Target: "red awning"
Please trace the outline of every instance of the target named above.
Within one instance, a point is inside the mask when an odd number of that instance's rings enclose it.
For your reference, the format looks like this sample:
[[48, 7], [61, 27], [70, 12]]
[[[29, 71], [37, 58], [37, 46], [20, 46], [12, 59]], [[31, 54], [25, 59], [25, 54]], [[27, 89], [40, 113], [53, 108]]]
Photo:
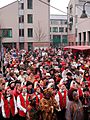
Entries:
[[83, 46], [67, 46], [63, 48], [66, 49], [71, 49], [84, 51], [85, 50], [90, 50], [90, 46], [85, 46], [87, 45]]

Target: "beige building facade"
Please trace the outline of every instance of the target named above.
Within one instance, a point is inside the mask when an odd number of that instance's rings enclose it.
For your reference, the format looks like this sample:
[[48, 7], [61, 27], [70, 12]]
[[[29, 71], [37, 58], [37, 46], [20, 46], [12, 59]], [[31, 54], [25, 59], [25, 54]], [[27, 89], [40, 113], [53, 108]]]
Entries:
[[[70, 2], [69, 2], [67, 10], [68, 14], [68, 40], [70, 45], [90, 45], [90, 16], [89, 18], [90, 14], [90, 0], [70, 0]], [[81, 18], [83, 7], [85, 7], [86, 13], [87, 14], [87, 18]], [[85, 3], [85, 6], [84, 5]]]
[[50, 45], [50, 7], [42, 2], [47, 2], [45, 3], [50, 4], [50, 1], [48, 0], [41, 0], [43, 1], [37, 0], [18, 0], [8, 5], [1, 8], [0, 9], [0, 34], [2, 38], [2, 42], [4, 46], [16, 47], [18, 49], [24, 49], [28, 50], [32, 48], [33, 47], [45, 47]]
[[58, 46], [59, 47], [63, 45], [66, 45], [68, 43], [67, 36], [67, 15], [57, 15], [51, 14], [50, 17], [50, 39], [54, 47], [55, 45], [57, 47]]

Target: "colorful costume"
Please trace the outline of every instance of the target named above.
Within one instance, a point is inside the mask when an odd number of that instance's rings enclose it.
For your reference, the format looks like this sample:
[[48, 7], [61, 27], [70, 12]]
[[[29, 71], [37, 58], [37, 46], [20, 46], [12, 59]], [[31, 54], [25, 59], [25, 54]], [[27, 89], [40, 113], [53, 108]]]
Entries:
[[40, 108], [42, 116], [42, 120], [57, 120], [56, 117], [55, 110], [58, 108], [57, 103], [52, 94], [51, 91], [50, 91], [47, 89], [44, 94], [45, 96], [45, 97], [41, 99], [40, 104]]
[[39, 111], [40, 113], [39, 105], [37, 104], [37, 100], [35, 95], [34, 98], [29, 98], [29, 103], [27, 109], [27, 120], [40, 120], [40, 116]]

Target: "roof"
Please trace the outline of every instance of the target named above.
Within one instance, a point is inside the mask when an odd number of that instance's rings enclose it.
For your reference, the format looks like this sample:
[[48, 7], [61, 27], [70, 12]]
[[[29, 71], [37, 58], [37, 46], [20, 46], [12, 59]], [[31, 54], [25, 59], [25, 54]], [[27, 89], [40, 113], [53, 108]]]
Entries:
[[62, 20], [60, 19], [67, 20], [67, 15], [57, 15], [51, 14], [50, 17], [50, 19], [57, 20]]
[[0, 9], [2, 9], [6, 7], [15, 3], [19, 1], [16, 0], [15, 1], [8, 4], [2, 7], [0, 7]]

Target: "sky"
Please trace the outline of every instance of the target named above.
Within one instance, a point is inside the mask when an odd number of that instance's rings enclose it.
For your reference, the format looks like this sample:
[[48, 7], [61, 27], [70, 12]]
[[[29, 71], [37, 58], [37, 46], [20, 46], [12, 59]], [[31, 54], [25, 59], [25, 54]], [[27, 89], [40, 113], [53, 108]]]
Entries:
[[[69, 1], [70, 0], [51, 0], [50, 4], [56, 8], [57, 8], [65, 12], [67, 12], [67, 8]], [[6, 5], [15, 1], [17, 0], [0, 0], [0, 7], [2, 7]], [[52, 8], [50, 8], [50, 13], [53, 14], [65, 14], [61, 12]]]

